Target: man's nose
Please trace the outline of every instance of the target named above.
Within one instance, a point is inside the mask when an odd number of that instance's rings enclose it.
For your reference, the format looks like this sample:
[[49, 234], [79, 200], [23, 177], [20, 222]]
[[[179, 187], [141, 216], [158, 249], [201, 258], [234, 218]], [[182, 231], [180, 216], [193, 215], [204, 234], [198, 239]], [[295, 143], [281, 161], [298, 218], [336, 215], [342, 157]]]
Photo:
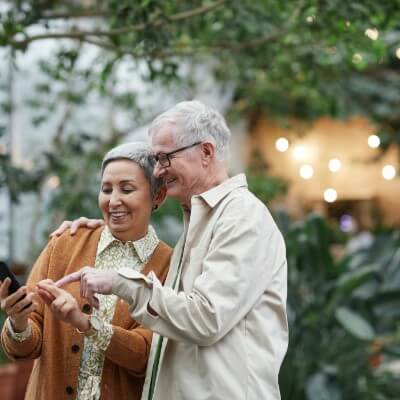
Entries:
[[165, 167], [162, 167], [158, 161], [157, 161], [154, 167], [153, 173], [156, 178], [160, 178], [165, 172]]

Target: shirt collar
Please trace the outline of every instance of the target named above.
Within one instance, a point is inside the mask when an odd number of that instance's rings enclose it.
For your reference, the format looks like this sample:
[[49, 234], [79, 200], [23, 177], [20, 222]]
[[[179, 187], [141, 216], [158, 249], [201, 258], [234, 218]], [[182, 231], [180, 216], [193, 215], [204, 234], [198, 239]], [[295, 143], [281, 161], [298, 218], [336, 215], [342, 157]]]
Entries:
[[231, 192], [236, 189], [240, 187], [247, 187], [247, 182], [245, 174], [239, 174], [226, 180], [219, 185], [210, 189], [202, 194], [195, 196], [201, 198], [212, 208], [220, 201]]
[[[135, 241], [129, 241], [124, 244], [127, 245], [133, 245], [140, 260], [143, 263], [147, 262], [150, 257], [153, 253], [159, 242], [157, 235], [153, 227], [149, 225], [147, 234], [139, 240]], [[124, 245], [120, 240], [114, 237], [106, 225], [100, 237], [97, 254], [99, 255], [111, 245], [111, 244], [116, 243]]]

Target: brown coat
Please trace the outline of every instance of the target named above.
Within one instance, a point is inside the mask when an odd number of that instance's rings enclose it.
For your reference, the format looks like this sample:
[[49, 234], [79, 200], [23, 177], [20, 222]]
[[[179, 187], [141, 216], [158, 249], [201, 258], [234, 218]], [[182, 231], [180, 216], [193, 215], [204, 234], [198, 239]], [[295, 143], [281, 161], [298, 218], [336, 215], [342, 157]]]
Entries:
[[[83, 337], [71, 325], [58, 321], [40, 300], [39, 307], [31, 316], [32, 326], [32, 336], [20, 344], [10, 338], [3, 328], [1, 335], [2, 347], [11, 359], [35, 359], [25, 398], [27, 400], [75, 400], [81, 356], [83, 345]], [[130, 400], [140, 399], [151, 341], [152, 333], [132, 319], [129, 313], [127, 304], [121, 300], [117, 302], [113, 320], [114, 334], [106, 353], [106, 357], [102, 376], [101, 399]], [[67, 232], [58, 238], [52, 239], [40, 255], [33, 268], [27, 284], [32, 290], [38, 281], [48, 278], [56, 280], [87, 265], [94, 265], [97, 247], [102, 228], [96, 230], [80, 229], [76, 235], [72, 236]], [[168, 270], [171, 253], [171, 249], [161, 241], [143, 271], [146, 275], [151, 269], [156, 273], [160, 280], [164, 281]], [[77, 300], [82, 310], [87, 313], [91, 312], [90, 306], [79, 294], [79, 283], [75, 282], [65, 287]]]

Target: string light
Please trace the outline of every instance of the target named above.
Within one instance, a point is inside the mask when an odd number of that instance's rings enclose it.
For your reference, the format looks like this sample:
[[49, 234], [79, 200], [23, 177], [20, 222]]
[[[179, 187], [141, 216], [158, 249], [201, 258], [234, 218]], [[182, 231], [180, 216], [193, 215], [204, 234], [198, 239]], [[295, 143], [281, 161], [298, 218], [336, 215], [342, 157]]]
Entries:
[[369, 147], [374, 148], [378, 148], [380, 144], [380, 138], [376, 135], [370, 135], [368, 138], [368, 143]]
[[307, 164], [303, 165], [302, 165], [299, 170], [299, 174], [303, 179], [308, 180], [312, 178], [314, 174], [314, 170], [312, 166]]
[[324, 200], [327, 202], [331, 203], [335, 201], [336, 201], [337, 197], [337, 193], [335, 189], [331, 188], [329, 188], [324, 191]]
[[328, 167], [331, 172], [338, 172], [341, 168], [341, 162], [338, 158], [334, 158], [330, 160], [328, 164]]
[[285, 152], [288, 150], [289, 146], [289, 141], [285, 137], [281, 137], [276, 140], [275, 145], [276, 149], [281, 152]]
[[394, 166], [392, 165], [385, 165], [382, 169], [382, 175], [385, 180], [393, 180], [396, 175], [396, 170]]
[[305, 147], [300, 145], [298, 146], [296, 146], [293, 150], [293, 156], [295, 159], [296, 160], [301, 161], [305, 159], [307, 154], [307, 151]]

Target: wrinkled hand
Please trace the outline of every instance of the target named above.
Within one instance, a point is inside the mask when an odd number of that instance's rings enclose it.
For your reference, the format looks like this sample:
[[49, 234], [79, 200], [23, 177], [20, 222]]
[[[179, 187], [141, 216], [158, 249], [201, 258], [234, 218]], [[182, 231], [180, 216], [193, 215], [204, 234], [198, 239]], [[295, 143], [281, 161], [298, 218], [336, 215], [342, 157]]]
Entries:
[[114, 278], [117, 276], [117, 272], [113, 271], [103, 271], [97, 270], [91, 267], [83, 267], [80, 271], [67, 275], [56, 282], [56, 287], [61, 287], [69, 283], [80, 281], [80, 292], [81, 296], [87, 299], [91, 306], [98, 308], [99, 306], [99, 302], [95, 295], [97, 293], [106, 295], [111, 294], [112, 286]]
[[33, 301], [34, 293], [28, 293], [26, 286], [20, 288], [14, 293], [8, 296], [8, 291], [12, 281], [7, 277], [2, 283], [0, 280], [0, 301], [1, 309], [5, 311], [15, 331], [20, 332], [24, 331], [28, 326], [28, 319], [31, 313], [35, 310], [36, 306]]
[[55, 317], [60, 320], [68, 323], [82, 331], [89, 329], [88, 315], [84, 314], [80, 309], [76, 299], [67, 291], [56, 286], [52, 280], [46, 279], [37, 283], [37, 292], [44, 302], [50, 309]]
[[54, 231], [50, 235], [50, 237], [58, 237], [68, 229], [70, 228], [70, 233], [73, 237], [77, 231], [81, 227], [86, 227], [92, 229], [94, 229], [104, 224], [104, 221], [101, 219], [89, 219], [85, 217], [81, 217], [73, 221], [65, 221]]

